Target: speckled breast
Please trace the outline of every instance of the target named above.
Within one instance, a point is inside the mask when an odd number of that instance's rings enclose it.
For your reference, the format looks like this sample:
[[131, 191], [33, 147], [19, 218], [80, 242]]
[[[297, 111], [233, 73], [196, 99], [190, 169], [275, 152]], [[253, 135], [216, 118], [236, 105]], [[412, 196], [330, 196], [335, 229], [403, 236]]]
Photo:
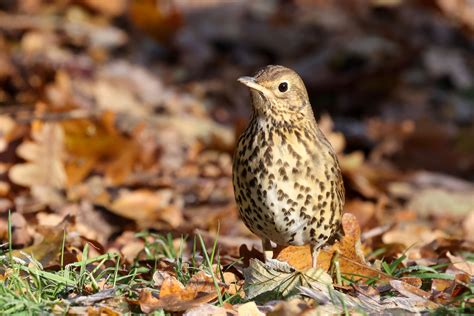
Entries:
[[252, 232], [262, 238], [266, 238], [280, 245], [324, 244], [339, 226], [344, 200], [344, 193], [339, 165], [330, 144], [316, 126], [312, 128], [296, 128], [289, 126], [276, 128], [261, 121], [253, 121], [239, 139], [234, 157], [233, 172], [233, 181], [236, 200], [242, 220]]

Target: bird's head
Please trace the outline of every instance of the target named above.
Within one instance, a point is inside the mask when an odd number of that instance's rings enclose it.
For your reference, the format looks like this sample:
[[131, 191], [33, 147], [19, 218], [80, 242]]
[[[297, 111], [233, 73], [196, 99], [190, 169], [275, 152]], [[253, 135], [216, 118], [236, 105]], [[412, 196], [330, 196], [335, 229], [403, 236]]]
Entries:
[[279, 120], [292, 119], [312, 114], [311, 106], [308, 97], [307, 91], [303, 82], [299, 75], [294, 71], [288, 68], [277, 65], [270, 65], [258, 71], [253, 77], [242, 77], [237, 80], [249, 87], [251, 91], [253, 108], [254, 112], [258, 115], [269, 117]]

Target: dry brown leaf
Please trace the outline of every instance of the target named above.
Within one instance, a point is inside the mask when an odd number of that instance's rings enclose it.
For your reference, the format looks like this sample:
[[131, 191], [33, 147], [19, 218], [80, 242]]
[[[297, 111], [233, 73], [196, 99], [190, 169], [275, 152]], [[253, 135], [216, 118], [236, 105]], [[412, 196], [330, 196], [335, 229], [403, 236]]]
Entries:
[[163, 309], [172, 312], [181, 312], [211, 301], [217, 298], [217, 294], [212, 277], [208, 275], [202, 270], [191, 277], [186, 286], [185, 286], [174, 277], [170, 277], [163, 280], [160, 290], [159, 298], [154, 298], [150, 291], [144, 290], [140, 295], [139, 302], [142, 312], [149, 313], [158, 309]]
[[401, 280], [402, 281], [413, 286], [417, 288], [421, 288], [422, 284], [422, 280], [420, 278], [416, 277], [402, 277]]
[[334, 131], [334, 122], [328, 114], [323, 114], [318, 123], [319, 127], [323, 132], [326, 136], [337, 154], [342, 153], [346, 145], [346, 141], [343, 133]]
[[452, 286], [454, 282], [452, 280], [440, 279], [434, 279], [432, 280], [431, 289], [433, 291], [443, 292], [447, 289]]
[[64, 166], [64, 132], [60, 125], [56, 123], [47, 123], [35, 122], [32, 127], [31, 137], [33, 141], [25, 141], [17, 148], [17, 154], [28, 162], [15, 165], [9, 170], [9, 179], [16, 184], [30, 188], [34, 197], [39, 201], [51, 205], [58, 205], [62, 203], [62, 197], [59, 193], [66, 183], [66, 174]]
[[111, 16], [114, 17], [120, 15], [124, 13], [127, 7], [127, 0], [109, 0], [105, 1], [87, 0], [82, 0], [85, 4], [94, 9], [102, 13], [107, 16]]
[[189, 310], [188, 309], [184, 315], [185, 316], [200, 316], [204, 315], [221, 316], [238, 316], [237, 312], [234, 311], [225, 307], [219, 307], [214, 305], [208, 304], [202, 304]]
[[119, 196], [110, 206], [111, 211], [123, 217], [134, 220], [142, 227], [152, 227], [157, 225], [159, 221], [164, 222], [175, 228], [181, 225], [183, 221], [182, 210], [182, 202], [175, 194], [172, 190], [163, 189], [155, 192], [143, 189], [134, 191], [122, 191]]
[[[344, 232], [344, 236], [341, 240], [337, 242], [329, 249], [322, 249], [318, 258], [318, 266], [327, 272], [330, 268], [335, 254], [338, 253], [338, 257], [341, 273], [358, 280], [364, 278], [368, 279], [373, 277], [377, 277], [384, 281], [392, 278], [388, 275], [367, 265], [361, 248], [360, 233], [360, 228], [354, 215], [345, 212], [342, 219], [342, 224]], [[287, 262], [296, 269], [301, 271], [311, 268], [311, 255], [309, 246], [290, 246], [281, 250], [277, 255], [276, 259]]]
[[430, 301], [431, 293], [427, 292], [409, 284], [399, 280], [390, 280], [390, 286], [401, 294], [419, 303], [426, 307], [431, 309], [439, 307], [435, 302]]
[[14, 211], [11, 215], [12, 237], [12, 241], [14, 245], [20, 245], [24, 246], [28, 245], [32, 241], [32, 237], [30, 233], [28, 228], [28, 224], [26, 220], [22, 214]]
[[[135, 232], [131, 231], [125, 231], [114, 241], [114, 246], [118, 248], [124, 259], [126, 261], [131, 263], [135, 261], [140, 253], [144, 249], [145, 243], [141, 238], [136, 237]], [[109, 251], [110, 253], [110, 248]]]
[[0, 115], [0, 152], [1, 152], [5, 151], [8, 145], [8, 144], [11, 140], [13, 135], [16, 128], [16, 124], [14, 120], [10, 117], [5, 115]]
[[133, 141], [121, 135], [116, 129], [114, 125], [115, 117], [111, 112], [105, 112], [100, 121], [93, 121], [85, 119], [61, 122], [65, 132], [65, 139], [66, 149], [69, 155], [66, 167], [68, 178], [68, 184], [71, 185], [79, 183], [93, 171], [103, 172], [108, 180], [114, 184], [119, 184], [123, 182], [130, 173], [139, 154], [138, 145]]
[[430, 227], [424, 224], [417, 222], [409, 222], [398, 225], [383, 235], [382, 239], [385, 244], [401, 243], [407, 248], [411, 247], [410, 251], [414, 251], [418, 248], [437, 239], [437, 238], [446, 236], [443, 232], [434, 230]]
[[13, 251], [13, 256], [19, 258], [29, 261], [31, 257], [40, 262], [44, 266], [45, 266], [52, 262], [59, 254], [61, 250], [62, 245], [64, 238], [64, 231], [69, 223], [71, 217], [66, 217], [61, 223], [55, 226], [45, 226], [39, 227], [39, 231], [43, 236], [43, 240], [35, 245], [21, 249]]
[[474, 31], [474, 6], [472, 1], [466, 0], [437, 0], [436, 2], [443, 12], [449, 17], [453, 19], [457, 22], [461, 24], [465, 25], [471, 29], [471, 31]]
[[265, 314], [259, 311], [259, 310], [255, 302], [251, 301], [241, 305], [237, 308], [238, 315], [252, 316], [264, 316]]
[[302, 312], [307, 311], [309, 312], [310, 308], [310, 304], [302, 299], [292, 299], [287, 301], [281, 301], [275, 306], [271, 312], [267, 313], [268, 316], [278, 316], [301, 315], [305, 315], [307, 314]]
[[377, 205], [370, 201], [365, 201], [358, 199], [354, 199], [347, 202], [344, 208], [350, 212], [355, 215], [361, 227], [366, 227], [372, 221], [373, 221], [376, 214], [377, 209]]
[[348, 179], [347, 184], [367, 198], [380, 198], [383, 194], [384, 184], [400, 175], [395, 172], [385, 168], [377, 167], [366, 162], [364, 162], [364, 155], [361, 151], [356, 151], [342, 157], [341, 157], [340, 162], [343, 175]]
[[470, 241], [473, 241], [474, 243], [474, 230], [471, 228], [474, 227], [474, 210], [472, 210], [466, 217], [463, 222], [463, 227], [465, 238]]
[[149, 0], [136, 0], [131, 2], [130, 10], [130, 18], [133, 24], [139, 29], [151, 36], [157, 41], [165, 43], [169, 42], [183, 23], [183, 18], [181, 13], [173, 2], [169, 2]]
[[87, 315], [90, 316], [118, 316], [123, 314], [121, 313], [116, 311], [111, 308], [106, 306], [102, 306], [98, 307], [89, 306], [88, 308], [87, 306]]
[[18, 147], [17, 152], [18, 156], [30, 162], [15, 165], [10, 169], [9, 176], [12, 181], [16, 184], [28, 187], [39, 186], [44, 186], [59, 189], [63, 188], [66, 181], [66, 177], [63, 164], [64, 152], [64, 134], [62, 128], [58, 124], [52, 123], [48, 123], [42, 124], [38, 122], [32, 126], [32, 141], [25, 141]]
[[448, 251], [446, 255], [448, 257], [455, 268], [468, 274], [473, 277], [474, 274], [474, 263], [467, 260], [461, 257], [453, 255]]

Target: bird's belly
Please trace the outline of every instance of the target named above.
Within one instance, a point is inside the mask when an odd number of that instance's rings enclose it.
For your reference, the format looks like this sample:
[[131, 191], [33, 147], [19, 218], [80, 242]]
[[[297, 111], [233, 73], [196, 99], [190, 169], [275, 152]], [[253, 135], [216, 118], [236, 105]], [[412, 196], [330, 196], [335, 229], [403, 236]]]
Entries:
[[310, 242], [306, 236], [306, 232], [308, 225], [307, 221], [299, 216], [297, 197], [292, 194], [291, 183], [285, 183], [275, 184], [266, 187], [268, 188], [264, 203], [266, 211], [273, 217], [274, 223], [266, 229], [267, 238], [280, 245], [302, 245]]

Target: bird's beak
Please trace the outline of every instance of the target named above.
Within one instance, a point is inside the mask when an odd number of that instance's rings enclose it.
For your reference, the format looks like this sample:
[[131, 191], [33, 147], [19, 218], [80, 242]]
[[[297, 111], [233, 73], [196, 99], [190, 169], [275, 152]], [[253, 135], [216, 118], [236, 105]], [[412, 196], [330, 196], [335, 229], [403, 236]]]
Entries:
[[255, 78], [254, 77], [244, 76], [245, 77], [241, 77], [237, 80], [241, 83], [249, 87], [250, 88], [258, 91], [264, 93], [267, 89], [263, 86], [257, 83]]

